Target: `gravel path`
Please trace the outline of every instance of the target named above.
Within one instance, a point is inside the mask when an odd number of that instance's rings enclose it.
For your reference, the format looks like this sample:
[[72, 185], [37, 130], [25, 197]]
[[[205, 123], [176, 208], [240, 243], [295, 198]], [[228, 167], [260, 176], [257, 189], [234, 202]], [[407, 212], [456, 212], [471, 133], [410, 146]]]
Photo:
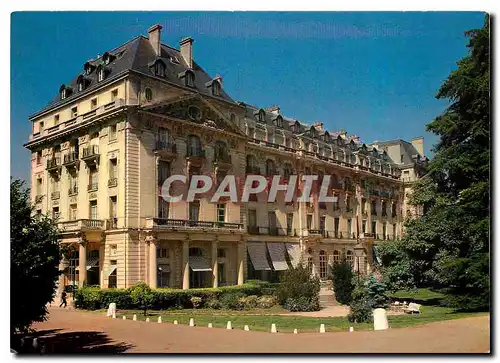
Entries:
[[439, 322], [416, 327], [392, 329], [384, 331], [369, 331], [330, 333], [274, 334], [262, 332], [246, 332], [242, 330], [229, 330], [217, 328], [192, 327], [167, 323], [145, 322], [107, 318], [93, 313], [51, 308], [48, 321], [35, 324], [34, 328], [38, 331], [39, 341], [47, 343], [47, 352], [66, 353], [116, 353], [120, 352], [135, 353], [365, 353], [485, 353], [490, 351], [490, 316], [483, 316]]

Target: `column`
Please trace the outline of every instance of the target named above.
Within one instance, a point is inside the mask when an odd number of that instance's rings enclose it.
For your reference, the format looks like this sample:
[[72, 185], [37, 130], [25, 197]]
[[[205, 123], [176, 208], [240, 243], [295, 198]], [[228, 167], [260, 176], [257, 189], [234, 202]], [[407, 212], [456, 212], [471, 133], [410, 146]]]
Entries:
[[183, 242], [182, 257], [183, 279], [182, 288], [185, 289], [189, 289], [190, 287], [190, 279], [189, 252], [189, 240], [184, 240]]
[[244, 255], [246, 251], [245, 250], [245, 245], [244, 241], [239, 241], [237, 247], [237, 258], [238, 256], [237, 265], [237, 272], [238, 270], [237, 283], [238, 285], [242, 285], [244, 282]]
[[102, 239], [100, 244], [99, 251], [99, 275], [100, 287], [103, 288], [107, 287], [107, 285], [105, 285], [104, 273], [105, 249], [105, 244], [103, 240]]
[[213, 287], [216, 288], [218, 287], [218, 265], [217, 258], [218, 240], [216, 239], [212, 241], [211, 250], [212, 265], [213, 279]]
[[149, 244], [149, 286], [153, 289], [157, 288], [157, 250], [156, 241], [153, 236], [148, 236], [147, 240]]
[[78, 283], [79, 287], [83, 287], [87, 277], [86, 262], [87, 253], [86, 242], [80, 242], [79, 245], [79, 281]]
[[366, 229], [368, 233], [374, 233], [374, 231], [372, 231], [372, 206], [371, 199], [369, 198], [367, 198], [367, 229]]

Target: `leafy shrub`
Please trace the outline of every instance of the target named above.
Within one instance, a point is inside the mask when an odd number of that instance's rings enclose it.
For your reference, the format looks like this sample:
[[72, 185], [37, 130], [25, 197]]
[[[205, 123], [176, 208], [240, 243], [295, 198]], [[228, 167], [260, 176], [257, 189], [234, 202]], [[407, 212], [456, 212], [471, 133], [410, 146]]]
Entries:
[[95, 287], [85, 287], [75, 291], [75, 296], [74, 294], [75, 302], [75, 306], [78, 308], [84, 307], [85, 309], [92, 310], [98, 310], [101, 306], [102, 294], [100, 289]]
[[331, 266], [332, 281], [335, 297], [338, 302], [342, 304], [349, 304], [354, 287], [353, 279], [354, 275], [350, 264], [345, 260], [342, 261]]
[[264, 295], [260, 297], [259, 297], [257, 301], [257, 307], [262, 309], [266, 309], [270, 308], [274, 306], [278, 303], [276, 296], [272, 295]]
[[348, 315], [348, 321], [357, 323], [368, 322], [372, 321], [372, 312], [370, 296], [366, 281], [364, 279], [360, 279], [356, 284], [352, 294], [350, 305], [350, 312]]
[[288, 310], [293, 312], [304, 311], [317, 311], [320, 309], [319, 302], [319, 298], [313, 296], [312, 298], [303, 296], [292, 298], [288, 298], [284, 304], [284, 308]]
[[232, 293], [228, 294], [223, 294], [220, 300], [222, 308], [232, 310], [243, 310], [244, 308], [244, 304], [242, 300], [245, 296], [244, 294], [240, 293]]
[[193, 308], [197, 309], [198, 308], [202, 305], [202, 298], [197, 296], [194, 296], [190, 299], [193, 306]]
[[148, 285], [143, 282], [137, 284], [130, 289], [130, 296], [133, 303], [144, 311], [145, 316], [148, 308], [153, 304], [154, 296], [151, 289]]
[[209, 309], [220, 309], [221, 307], [221, 303], [218, 299], [214, 298], [210, 299], [205, 302], [205, 307]]
[[248, 296], [241, 298], [241, 301], [245, 310], [252, 309], [257, 307], [258, 300], [258, 296], [254, 295], [249, 295], [251, 296]]
[[367, 281], [367, 287], [369, 295], [370, 302], [371, 308], [386, 308], [389, 302], [389, 298], [387, 295], [387, 288], [385, 284], [381, 282], [377, 281], [372, 274]]
[[[287, 306], [295, 308], [304, 308], [307, 310], [293, 310], [296, 311], [313, 311], [310, 309], [319, 310], [319, 302], [316, 306], [316, 301], [319, 300], [320, 280], [316, 277], [312, 277], [308, 269], [300, 264], [295, 268], [289, 269], [283, 275], [277, 293], [278, 300], [280, 305], [287, 308]], [[294, 301], [302, 297], [303, 299], [297, 301], [301, 302]], [[293, 300], [291, 301], [287, 302], [291, 298]]]

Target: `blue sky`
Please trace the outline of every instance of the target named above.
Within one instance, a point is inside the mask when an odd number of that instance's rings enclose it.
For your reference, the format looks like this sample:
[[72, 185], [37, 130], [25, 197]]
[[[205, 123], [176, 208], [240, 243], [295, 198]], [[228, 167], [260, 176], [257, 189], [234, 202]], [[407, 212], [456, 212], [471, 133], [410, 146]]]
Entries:
[[31, 127], [28, 117], [48, 103], [57, 94], [60, 84], [68, 82], [83, 69], [85, 61], [114, 48], [140, 34], [146, 35], [150, 25], [159, 23], [163, 26], [162, 41], [177, 48], [181, 37], [190, 36], [194, 38], [194, 59], [211, 75], [222, 74], [225, 90], [235, 99], [263, 107], [279, 104], [283, 114], [307, 122], [322, 121], [328, 130], [334, 131], [344, 128], [350, 134], [356, 134], [365, 142], [398, 138], [409, 140], [417, 136], [425, 136], [425, 150], [428, 155], [437, 137], [424, 131], [425, 125], [444, 110], [448, 102], [434, 99], [441, 83], [456, 66], [456, 62], [467, 53], [464, 31], [483, 26], [483, 13], [473, 12], [401, 12], [397, 13], [369, 12], [271, 12], [267, 13], [247, 12], [208, 12], [202, 13], [176, 12], [19, 12], [12, 15], [11, 31], [11, 176], [29, 180], [29, 152], [22, 146], [28, 139]]

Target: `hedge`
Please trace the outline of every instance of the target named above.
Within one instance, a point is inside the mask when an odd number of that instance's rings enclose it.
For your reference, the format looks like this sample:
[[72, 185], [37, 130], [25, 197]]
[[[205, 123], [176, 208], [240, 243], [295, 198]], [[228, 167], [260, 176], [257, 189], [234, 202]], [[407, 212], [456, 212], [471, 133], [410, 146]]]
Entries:
[[[150, 309], [156, 310], [193, 308], [193, 297], [197, 297], [201, 298], [201, 303], [199, 307], [213, 307], [217, 306], [221, 307], [238, 309], [242, 306], [250, 306], [251, 304], [240, 304], [231, 302], [236, 299], [243, 299], [249, 296], [263, 296], [274, 295], [278, 285], [265, 282], [251, 280], [240, 286], [231, 286], [215, 288], [201, 288], [185, 290], [165, 288], [152, 289], [153, 299]], [[124, 289], [100, 289], [99, 287], [92, 286], [80, 288], [74, 294], [75, 306], [80, 309], [94, 310], [107, 308], [110, 303], [116, 303], [117, 308], [122, 309], [139, 309], [140, 307], [134, 305], [130, 295], [130, 288]], [[225, 306], [224, 301], [231, 305]]]

